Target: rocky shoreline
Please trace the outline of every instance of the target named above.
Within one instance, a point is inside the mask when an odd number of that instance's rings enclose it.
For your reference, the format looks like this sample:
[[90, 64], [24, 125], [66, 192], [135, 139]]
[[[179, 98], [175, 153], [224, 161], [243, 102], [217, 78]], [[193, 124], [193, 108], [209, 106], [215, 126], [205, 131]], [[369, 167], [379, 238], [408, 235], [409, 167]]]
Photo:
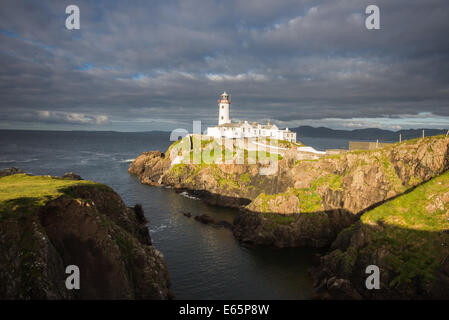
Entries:
[[[437, 178], [449, 169], [449, 137], [437, 136], [407, 141], [371, 151], [357, 151], [324, 157], [319, 159], [298, 161], [287, 155], [279, 161], [277, 175], [261, 175], [264, 164], [184, 164], [174, 161], [185, 152], [178, 147], [183, 143], [174, 143], [165, 154], [158, 151], [144, 153], [134, 160], [129, 169], [144, 184], [169, 186], [177, 190], [187, 191], [209, 203], [222, 206], [236, 207], [240, 210], [234, 221], [233, 232], [236, 238], [242, 242], [251, 244], [280, 247], [296, 247], [300, 246], [330, 248], [329, 253], [320, 259], [320, 264], [314, 271], [316, 298], [378, 298], [382, 296], [393, 298], [411, 297], [438, 296], [431, 290], [426, 293], [419, 289], [385, 291], [381, 294], [367, 293], [358, 284], [366, 277], [360, 266], [371, 259], [378, 262], [385, 270], [387, 262], [374, 259], [378, 251], [374, 250], [351, 276], [339, 274], [338, 269], [333, 268], [342, 249], [338, 247], [348, 230], [354, 230], [364, 216], [390, 202]], [[390, 269], [389, 277], [394, 280], [398, 267]], [[395, 260], [398, 252], [389, 252], [385, 255]], [[364, 232], [354, 234], [354, 240], [364, 236]], [[422, 282], [411, 272], [413, 281]], [[412, 249], [405, 247], [401, 252], [407, 252]]]
[[186, 191], [210, 204], [222, 206], [241, 208], [239, 215], [235, 220], [235, 235], [239, 240], [250, 243], [283, 247], [309, 245], [320, 247], [329, 246], [341, 230], [355, 222], [362, 213], [389, 200], [442, 173], [449, 168], [449, 137], [439, 136], [422, 139], [416, 139], [373, 151], [359, 151], [325, 157], [317, 160], [292, 161], [288, 156], [279, 161], [277, 175], [261, 175], [264, 165], [257, 164], [172, 164], [181, 151], [177, 148], [183, 143], [174, 143], [165, 154], [159, 151], [144, 152], [131, 163], [128, 172], [135, 174], [143, 184], [170, 186], [179, 191]]
[[[7, 198], [2, 200], [0, 210], [0, 299], [169, 299], [174, 297], [170, 287], [170, 278], [164, 257], [152, 244], [146, 220], [141, 206], [137, 205], [133, 208], [126, 207], [119, 195], [107, 186], [83, 180], [72, 172], [64, 177], [36, 176], [27, 175], [18, 170], [2, 170], [0, 184]], [[67, 275], [65, 271], [67, 265], [77, 265], [80, 271], [80, 290], [68, 290], [64, 284]], [[17, 195], [11, 191], [11, 196], [4, 190], [14, 190], [18, 185]], [[43, 194], [36, 194], [33, 188], [37, 188]]]

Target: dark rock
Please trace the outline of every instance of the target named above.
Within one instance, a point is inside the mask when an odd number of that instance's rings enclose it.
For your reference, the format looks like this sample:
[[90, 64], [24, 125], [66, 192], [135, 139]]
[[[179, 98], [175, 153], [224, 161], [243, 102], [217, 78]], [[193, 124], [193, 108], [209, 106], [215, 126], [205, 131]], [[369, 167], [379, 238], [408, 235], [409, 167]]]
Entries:
[[80, 175], [78, 175], [72, 172], [68, 172], [63, 175], [63, 178], [73, 180], [83, 180]]
[[182, 212], [184, 216], [188, 217], [188, 218], [192, 217], [192, 214], [189, 212]]
[[210, 216], [206, 214], [201, 214], [203, 215], [198, 215], [194, 217], [195, 220], [200, 222], [204, 224], [214, 224], [215, 222]]
[[137, 221], [142, 224], [144, 224], [148, 222], [145, 216], [144, 217], [144, 212], [141, 204], [136, 204], [134, 207], [134, 211], [136, 215]]
[[[358, 218], [352, 214], [339, 210], [306, 214], [288, 215], [255, 213], [247, 210], [241, 210], [235, 218], [233, 231], [236, 238], [240, 241], [246, 243], [252, 243], [258, 245], [265, 245], [277, 247], [301, 247], [306, 246], [320, 248], [328, 247], [332, 242], [340, 231], [355, 222]], [[276, 223], [280, 219], [290, 219], [291, 222], [285, 223]]]
[[0, 177], [8, 176], [10, 175], [22, 173], [26, 173], [25, 172], [21, 170], [14, 167], [11, 167], [6, 169], [0, 170]]
[[[166, 263], [162, 254], [151, 244], [148, 229], [142, 222], [143, 211], [138, 205], [136, 210], [126, 207], [120, 197], [109, 188], [92, 186], [75, 186], [70, 189], [70, 193], [50, 201], [35, 212], [29, 211], [26, 216], [17, 218], [13, 215], [0, 220], [0, 299], [168, 299], [174, 296], [170, 290], [170, 280]], [[78, 265], [81, 275], [81, 286], [79, 290], [67, 290], [64, 285], [67, 275], [64, 268], [69, 265]]]
[[[203, 215], [199, 215], [193, 216], [195, 220], [201, 223], [215, 227], [220, 228], [225, 228], [231, 230], [233, 229], [233, 225], [230, 223], [226, 221], [219, 221], [217, 222], [207, 214], [201, 214]], [[189, 212], [182, 212], [185, 217], [191, 218], [192, 216], [193, 215]]]
[[358, 292], [352, 285], [351, 282], [345, 279], [341, 279], [334, 277], [323, 281], [322, 282], [318, 289], [314, 292], [313, 299], [322, 300], [361, 300], [362, 296]]
[[230, 223], [226, 221], [219, 221], [215, 223], [214, 226], [218, 227], [222, 227], [226, 229], [232, 230], [233, 228], [233, 224]]

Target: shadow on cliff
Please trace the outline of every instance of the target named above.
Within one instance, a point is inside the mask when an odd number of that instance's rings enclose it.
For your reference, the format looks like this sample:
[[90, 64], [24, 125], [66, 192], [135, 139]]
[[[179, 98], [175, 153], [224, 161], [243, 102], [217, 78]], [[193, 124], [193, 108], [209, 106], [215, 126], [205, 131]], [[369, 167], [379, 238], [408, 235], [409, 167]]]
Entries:
[[[165, 260], [151, 244], [151, 240], [141, 207], [128, 208], [113, 190], [101, 185], [80, 187], [74, 186], [58, 189], [63, 195], [56, 197], [22, 197], [2, 202], [0, 209], [0, 229], [3, 237], [0, 243], [0, 283], [0, 298], [41, 299], [164, 299], [173, 297], [170, 288], [170, 281]], [[65, 281], [68, 276], [65, 272], [67, 265], [74, 265], [79, 268], [81, 283], [79, 290], [66, 290]], [[14, 264], [17, 268], [8, 268]]]
[[[375, 224], [367, 224], [360, 221], [340, 233], [332, 245], [330, 251], [321, 257], [319, 265], [311, 270], [314, 281], [314, 291], [316, 299], [449, 299], [449, 229], [443, 229], [436, 231], [418, 230], [385, 223], [382, 219]], [[378, 266], [380, 271], [380, 289], [367, 290], [365, 283], [371, 273], [366, 273], [366, 268], [371, 265]]]
[[186, 192], [190, 195], [199, 198], [207, 204], [225, 207], [235, 208], [239, 208], [248, 205], [252, 200], [246, 198], [236, 197], [225, 196], [204, 190], [193, 190], [184, 188], [175, 189], [177, 193]]
[[0, 214], [2, 213], [7, 215], [18, 216], [16, 215], [21, 214], [32, 213], [36, 211], [41, 204], [42, 198], [32, 197], [19, 197], [21, 198], [16, 198], [4, 201], [3, 202], [2, 207], [0, 207]]
[[358, 212], [353, 212], [342, 208], [295, 214], [281, 214], [274, 212], [258, 212], [250, 211], [243, 207], [234, 221], [234, 235], [240, 242], [279, 247], [289, 247], [308, 246], [322, 248], [329, 247], [341, 231], [346, 228], [359, 221], [362, 215], [378, 207], [399, 197], [404, 196], [412, 192], [417, 188], [427, 183], [431, 178], [420, 183], [393, 197], [374, 203]]
[[[383, 204], [391, 201], [397, 198], [407, 194], [413, 191], [420, 186], [423, 185], [433, 179], [434, 178], [430, 178], [421, 182], [414, 186], [409, 187], [408, 189], [403, 192], [396, 195], [373, 204], [363, 209], [357, 213], [354, 214], [359, 218], [365, 213], [376, 208], [377, 207]], [[446, 171], [442, 171], [444, 172], [440, 174], [442, 174]]]
[[242, 209], [234, 221], [234, 235], [240, 242], [279, 247], [307, 247], [322, 248], [329, 247], [340, 231], [357, 221], [358, 217], [347, 210], [339, 209], [286, 215], [277, 213], [259, 212], [253, 212], [246, 209]]

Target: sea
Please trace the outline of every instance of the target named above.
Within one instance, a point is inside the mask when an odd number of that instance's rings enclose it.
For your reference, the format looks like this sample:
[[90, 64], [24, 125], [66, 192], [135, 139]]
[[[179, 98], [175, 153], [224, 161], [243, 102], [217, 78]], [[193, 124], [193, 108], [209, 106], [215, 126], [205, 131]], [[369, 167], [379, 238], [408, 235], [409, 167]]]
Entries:
[[[313, 257], [320, 250], [305, 248], [294, 248], [280, 249], [250, 246], [240, 244], [228, 229], [208, 226], [182, 215], [187, 212], [193, 215], [208, 214], [216, 220], [232, 222], [238, 211], [234, 209], [224, 208], [208, 205], [184, 193], [179, 194], [168, 188], [142, 185], [135, 176], [127, 172], [129, 165], [141, 152], [155, 150], [165, 151], [171, 143], [168, 132], [146, 132], [138, 133], [71, 131], [34, 131], [0, 130], [0, 168], [16, 167], [34, 175], [51, 175], [60, 176], [68, 172], [79, 174], [82, 178], [107, 184], [119, 194], [128, 206], [133, 206], [137, 203], [141, 203], [148, 221], [153, 244], [165, 255], [171, 278], [173, 291], [178, 299], [311, 299], [312, 283], [307, 270], [312, 266]], [[348, 140], [300, 137], [301, 142], [318, 150], [348, 147]]]

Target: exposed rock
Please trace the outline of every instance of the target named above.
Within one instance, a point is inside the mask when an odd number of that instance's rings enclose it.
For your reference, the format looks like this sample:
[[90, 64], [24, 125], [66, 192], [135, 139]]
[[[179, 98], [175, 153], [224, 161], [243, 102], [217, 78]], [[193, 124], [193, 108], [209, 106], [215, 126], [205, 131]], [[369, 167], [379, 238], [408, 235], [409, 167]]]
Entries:
[[201, 214], [203, 215], [198, 215], [194, 217], [195, 220], [200, 222], [204, 224], [213, 224], [215, 222], [210, 216], [206, 214]]
[[8, 176], [11, 175], [20, 173], [24, 173], [25, 172], [21, 170], [14, 167], [11, 167], [6, 169], [0, 170], [0, 177]]
[[313, 299], [318, 300], [361, 300], [362, 296], [354, 289], [352, 285], [348, 280], [344, 279], [339, 279], [335, 277], [323, 281], [313, 295]]
[[68, 172], [63, 175], [63, 178], [67, 179], [76, 180], [83, 180], [80, 175], [78, 175], [72, 172]]
[[[431, 212], [426, 209], [437, 199], [445, 199], [449, 185], [449, 171], [423, 184], [414, 190], [365, 213], [358, 222], [341, 232], [332, 244], [330, 252], [320, 258], [320, 266], [312, 271], [315, 281], [315, 298], [328, 299], [356, 299], [360, 297], [371, 299], [449, 299], [449, 234], [443, 232], [449, 228], [449, 201], [443, 202], [441, 207], [431, 207]], [[365, 272], [368, 265], [378, 266], [380, 270], [380, 289], [366, 289], [365, 282], [368, 276]], [[334, 285], [338, 279], [340, 284]]]
[[235, 218], [233, 231], [236, 238], [245, 243], [251, 243], [279, 247], [300, 247], [304, 246], [313, 247], [326, 247], [331, 243], [342, 229], [352, 224], [356, 218], [355, 216], [342, 210], [335, 210], [331, 211], [286, 215], [271, 213], [257, 213], [248, 211], [244, 211]]
[[[203, 215], [199, 215], [193, 216], [195, 220], [201, 223], [215, 227], [220, 227], [232, 230], [234, 226], [230, 223], [226, 221], [215, 221], [213, 218], [206, 214], [201, 214]], [[183, 215], [191, 219], [192, 215], [192, 214], [188, 212], [183, 212]]]
[[142, 183], [153, 185], [159, 185], [159, 180], [163, 173], [168, 169], [170, 165], [170, 161], [166, 161], [169, 159], [165, 159], [165, 155], [159, 151], [153, 151], [151, 152], [144, 152], [132, 162], [128, 170], [130, 173], [134, 173], [138, 175]]
[[[141, 206], [129, 209], [114, 191], [105, 186], [86, 182], [79, 182], [84, 184], [70, 186], [61, 195], [39, 206], [17, 207], [20, 209], [9, 209], [3, 207], [0, 218], [0, 299], [165, 299], [173, 297], [170, 288], [170, 281], [166, 263], [162, 254], [152, 245]], [[80, 268], [80, 290], [67, 290], [65, 283], [66, 275], [65, 270], [67, 265], [75, 265]], [[59, 183], [60, 179], [47, 177], [49, 183]]]
[[214, 226], [218, 227], [222, 227], [226, 229], [232, 230], [233, 228], [233, 224], [230, 223], [226, 221], [219, 221], [217, 222], [216, 222]]
[[328, 246], [340, 230], [357, 220], [361, 213], [395, 197], [441, 173], [449, 168], [449, 137], [438, 136], [412, 140], [371, 151], [356, 151], [333, 155], [314, 160], [293, 161], [293, 156], [287, 156], [278, 162], [276, 174], [266, 175], [262, 174], [268, 166], [260, 164], [183, 164], [178, 161], [182, 152], [178, 147], [183, 142], [172, 145], [165, 155], [159, 152], [142, 153], [130, 166], [129, 172], [137, 175], [141, 182], [153, 185], [161, 184], [195, 192], [204, 200], [210, 204], [236, 207], [246, 206], [235, 220], [234, 234], [241, 241], [280, 246], [294, 246], [303, 245]]

